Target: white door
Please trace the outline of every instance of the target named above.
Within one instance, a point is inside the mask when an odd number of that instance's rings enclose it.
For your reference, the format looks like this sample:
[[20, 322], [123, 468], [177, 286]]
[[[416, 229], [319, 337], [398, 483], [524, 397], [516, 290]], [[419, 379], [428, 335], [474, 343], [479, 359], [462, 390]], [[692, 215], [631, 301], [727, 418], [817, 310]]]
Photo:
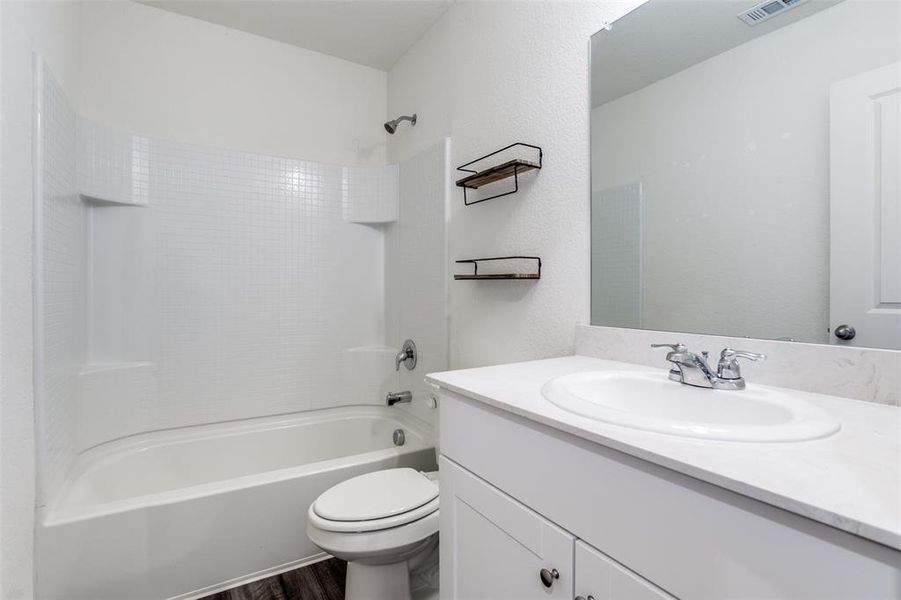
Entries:
[[623, 567], [599, 551], [581, 541], [577, 541], [575, 553], [575, 599], [580, 600], [674, 600], [673, 597], [629, 570]]
[[441, 476], [440, 554], [441, 568], [440, 595], [443, 600], [571, 600], [573, 596], [573, 549], [574, 537], [487, 483], [442, 456], [439, 461]]
[[[830, 324], [831, 342], [885, 348], [901, 348], [901, 172], [901, 63], [895, 63], [833, 84], [830, 93], [831, 247]], [[848, 329], [839, 329], [842, 324], [853, 328], [857, 334], [851, 337]]]

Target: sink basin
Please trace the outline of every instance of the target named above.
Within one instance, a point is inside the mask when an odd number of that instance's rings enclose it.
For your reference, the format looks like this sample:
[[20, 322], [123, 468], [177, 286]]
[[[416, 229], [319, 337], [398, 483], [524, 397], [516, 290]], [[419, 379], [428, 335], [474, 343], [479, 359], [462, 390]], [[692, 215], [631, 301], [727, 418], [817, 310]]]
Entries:
[[787, 391], [751, 384], [743, 391], [714, 390], [689, 386], [669, 380], [665, 372], [616, 372], [584, 372], [557, 377], [547, 382], [541, 390], [544, 397], [562, 409], [592, 419], [626, 427], [680, 436], [732, 441], [761, 442], [782, 442], [807, 440], [829, 436], [840, 429], [840, 423], [822, 410]]

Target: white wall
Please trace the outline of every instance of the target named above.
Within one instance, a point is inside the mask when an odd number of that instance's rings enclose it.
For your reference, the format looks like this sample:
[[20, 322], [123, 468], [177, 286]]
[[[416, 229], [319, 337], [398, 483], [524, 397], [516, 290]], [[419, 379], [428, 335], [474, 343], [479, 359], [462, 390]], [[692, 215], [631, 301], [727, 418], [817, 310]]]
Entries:
[[78, 375], [86, 360], [88, 349], [87, 314], [88, 294], [88, 211], [78, 194], [76, 179], [76, 113], [48, 65], [42, 62], [35, 67], [40, 70], [40, 93], [34, 110], [39, 116], [37, 147], [35, 162], [37, 192], [35, 200], [35, 349], [35, 401], [38, 469], [37, 504], [41, 507], [47, 500], [46, 490], [51, 490], [61, 483], [75, 459], [77, 431], [74, 426], [78, 412]]
[[588, 38], [606, 22], [626, 12], [640, 2], [457, 2], [389, 73], [389, 114], [419, 110], [421, 121], [414, 132], [402, 130], [388, 140], [390, 156], [402, 158], [447, 133], [453, 138], [451, 165], [456, 166], [518, 140], [544, 147], [545, 168], [517, 194], [465, 208], [459, 188], [450, 200], [449, 260], [508, 254], [536, 254], [545, 262], [540, 282], [450, 282], [450, 365], [455, 368], [558, 355], [572, 352], [574, 325], [587, 322], [589, 309], [588, 158], [589, 121], [588, 78]]
[[79, 78], [80, 10], [77, 4], [66, 2], [4, 2], [0, 3], [2, 27], [2, 100], [2, 154], [0, 158], [0, 227], [0, 373], [0, 508], [0, 597], [11, 600], [31, 597], [33, 589], [33, 537], [35, 492], [34, 439], [32, 300], [32, 92], [32, 52], [40, 53], [60, 80], [62, 88], [71, 100], [78, 96]]
[[169, 140], [346, 165], [385, 163], [386, 72], [144, 5], [121, 1], [86, 1], [83, 11], [84, 34], [81, 57], [83, 87], [78, 107], [84, 116], [120, 130]]
[[716, 333], [722, 335], [796, 339], [822, 343], [828, 341], [829, 312], [829, 84], [899, 60], [901, 11], [897, 2], [849, 0], [713, 57], [644, 88], [592, 110], [592, 188], [596, 191], [640, 181], [644, 205], [643, 326], [650, 329]]
[[388, 73], [388, 109], [389, 119], [403, 114], [408, 115], [417, 114], [417, 124], [413, 128], [407, 123], [402, 124], [396, 133], [388, 138], [387, 150], [389, 162], [399, 162], [410, 158], [417, 152], [424, 150], [451, 132], [451, 89], [449, 53], [452, 18], [445, 16], [436, 22], [411, 50], [404, 54]]

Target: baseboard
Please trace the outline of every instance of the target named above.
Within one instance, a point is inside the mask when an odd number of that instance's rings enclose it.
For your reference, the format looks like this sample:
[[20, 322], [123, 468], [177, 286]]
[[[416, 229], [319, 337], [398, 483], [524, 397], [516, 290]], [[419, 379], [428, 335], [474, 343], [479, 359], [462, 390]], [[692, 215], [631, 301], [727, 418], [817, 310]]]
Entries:
[[168, 598], [167, 600], [195, 600], [201, 598], [236, 587], [273, 576], [331, 558], [327, 553], [320, 553], [313, 556], [262, 570], [189, 592]]

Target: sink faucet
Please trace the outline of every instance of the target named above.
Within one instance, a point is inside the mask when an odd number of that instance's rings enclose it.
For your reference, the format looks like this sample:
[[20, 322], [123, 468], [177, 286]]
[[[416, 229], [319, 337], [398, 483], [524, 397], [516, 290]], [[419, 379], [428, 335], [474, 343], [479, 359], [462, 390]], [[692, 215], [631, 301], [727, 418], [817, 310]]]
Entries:
[[688, 350], [686, 346], [680, 343], [674, 344], [651, 344], [652, 348], [666, 347], [672, 349], [665, 357], [673, 365], [669, 372], [669, 378], [683, 384], [707, 388], [725, 390], [740, 390], [746, 388], [746, 382], [741, 373], [737, 359], [741, 358], [756, 361], [765, 360], [766, 355], [726, 348], [721, 352], [715, 373], [708, 363], [708, 352], [704, 351], [699, 355]]

